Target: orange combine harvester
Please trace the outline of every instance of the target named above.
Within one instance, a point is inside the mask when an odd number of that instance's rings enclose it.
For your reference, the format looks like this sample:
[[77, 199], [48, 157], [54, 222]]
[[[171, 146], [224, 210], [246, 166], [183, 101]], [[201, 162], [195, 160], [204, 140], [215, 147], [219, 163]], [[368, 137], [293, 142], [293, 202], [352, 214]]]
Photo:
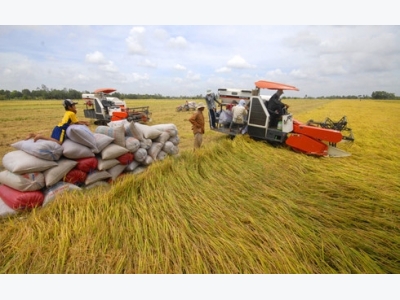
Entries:
[[[291, 85], [261, 80], [254, 83], [256, 88], [251, 90], [241, 89], [234, 89], [224, 88], [218, 89], [219, 108], [217, 112], [218, 125], [212, 130], [233, 136], [245, 133], [255, 140], [262, 140], [274, 145], [287, 145], [294, 151], [303, 153], [309, 155], [331, 157], [341, 157], [350, 156], [351, 154], [336, 147], [338, 142], [345, 141], [355, 141], [351, 129], [347, 127], [347, 120], [345, 115], [339, 122], [334, 122], [328, 118], [323, 122], [315, 122], [311, 120], [306, 123], [295, 120], [291, 114], [285, 111], [280, 120], [277, 127], [270, 126], [271, 115], [267, 108], [267, 103], [269, 100], [270, 96], [260, 95], [260, 89], [279, 90], [290, 90], [299, 91], [299, 89]], [[221, 122], [221, 118], [222, 114], [228, 115], [233, 100], [238, 101], [242, 99], [245, 100], [248, 106], [247, 122], [243, 125], [230, 122]]]

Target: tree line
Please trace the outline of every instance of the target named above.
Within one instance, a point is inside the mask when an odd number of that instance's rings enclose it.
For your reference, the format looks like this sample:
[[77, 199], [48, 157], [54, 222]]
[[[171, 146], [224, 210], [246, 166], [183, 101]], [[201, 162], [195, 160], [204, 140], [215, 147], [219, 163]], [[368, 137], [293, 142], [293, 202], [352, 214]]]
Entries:
[[[88, 94], [93, 93], [86, 90], [84, 91], [78, 91], [73, 89], [69, 89], [65, 88], [61, 90], [55, 89], [49, 89], [47, 86], [43, 85], [39, 89], [39, 87], [34, 90], [24, 89], [21, 91], [14, 90], [12, 91], [0, 89], [0, 100], [11, 100], [15, 99], [32, 100], [47, 100], [54, 99], [58, 100], [65, 99], [81, 99], [84, 92]], [[127, 94], [116, 92], [112, 94], [113, 97], [117, 97], [121, 99], [175, 99], [179, 98], [186, 99], [197, 99], [202, 98], [202, 95], [190, 96], [176, 96], [172, 97], [168, 96], [164, 96], [160, 94]]]
[[[0, 89], [0, 100], [11, 100], [15, 99], [32, 100], [61, 99], [82, 99], [82, 93], [92, 93], [88, 91], [80, 91], [65, 88], [61, 90], [55, 89], [49, 89], [47, 86], [43, 85], [39, 88], [38, 86], [35, 90], [24, 89], [21, 91], [14, 90], [12, 91]], [[371, 96], [365, 95], [353, 95], [341, 96], [337, 95], [317, 97], [317, 99], [371, 99], [394, 100], [399, 100], [400, 98], [393, 93], [389, 93], [384, 91], [374, 91]], [[127, 94], [115, 92], [111, 96], [123, 99], [195, 99], [200, 99], [205, 96], [201, 94], [194, 96], [164, 96], [160, 94]], [[306, 96], [303, 98], [312, 99], [316, 98], [305, 95]], [[286, 97], [289, 98], [297, 98], [295, 97]]]

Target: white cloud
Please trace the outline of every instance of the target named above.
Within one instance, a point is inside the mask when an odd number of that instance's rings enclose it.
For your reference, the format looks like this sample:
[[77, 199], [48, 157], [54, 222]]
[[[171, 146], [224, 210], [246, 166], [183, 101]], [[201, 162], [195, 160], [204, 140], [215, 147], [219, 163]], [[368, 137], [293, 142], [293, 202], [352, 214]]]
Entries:
[[193, 81], [193, 80], [196, 81], [197, 81], [201, 79], [201, 75], [197, 73], [195, 73], [191, 71], [190, 70], [187, 74], [186, 78], [187, 78]]
[[156, 68], [157, 66], [157, 64], [148, 59], [144, 59], [146, 60], [142, 60], [138, 62], [139, 67], [140, 66], [152, 68]]
[[269, 71], [268, 70], [267, 75], [273, 77], [284, 75], [284, 72], [280, 69], [274, 69], [276, 70]]
[[144, 27], [133, 27], [130, 31], [129, 35], [125, 40], [127, 44], [128, 48], [128, 52], [131, 54], [138, 55], [146, 55], [147, 51], [144, 44], [145, 33], [146, 31]]
[[227, 67], [241, 69], [250, 68], [254, 68], [254, 66], [253, 66], [248, 63], [239, 55], [235, 55], [234, 57], [227, 62]]
[[86, 62], [97, 65], [99, 70], [108, 72], [112, 72], [114, 73], [118, 71], [118, 69], [114, 63], [112, 61], [106, 60], [106, 59], [102, 52], [96, 51], [95, 52], [87, 54], [86, 54], [85, 58]]
[[144, 32], [146, 31], [144, 27], [134, 27], [130, 30], [130, 34], [133, 35], [146, 33]]
[[223, 68], [219, 68], [215, 70], [215, 72], [220, 73], [226, 73], [231, 72], [232, 69], [227, 67], [221, 67]]
[[173, 68], [177, 70], [182, 71], [186, 70], [186, 67], [183, 66], [179, 64], [176, 64]]
[[179, 36], [175, 38], [170, 38], [169, 41], [169, 45], [174, 48], [185, 48], [187, 45], [188, 44], [185, 38], [181, 36]]
[[110, 61], [106, 64], [104, 64], [100, 66], [99, 67], [100, 70], [108, 72], [112, 72], [114, 73], [118, 71], [118, 69], [114, 64], [114, 63]]
[[79, 74], [74, 78], [77, 80], [84, 81], [88, 81], [89, 79], [89, 77], [85, 75], [81, 74]]
[[87, 62], [95, 64], [106, 64], [107, 62], [104, 56], [101, 52], [97, 51], [95, 51], [95, 52], [87, 54], [86, 55], [86, 62]]
[[307, 78], [307, 74], [304, 72], [300, 70], [296, 69], [297, 70], [292, 70], [289, 74], [294, 77], [297, 78]]
[[129, 79], [132, 81], [147, 81], [151, 78], [150, 77], [149, 75], [145, 73], [145, 74], [144, 74], [133, 73], [129, 74]]
[[178, 77], [174, 77], [173, 80], [173, 82], [180, 84], [184, 82], [184, 80], [183, 79]]

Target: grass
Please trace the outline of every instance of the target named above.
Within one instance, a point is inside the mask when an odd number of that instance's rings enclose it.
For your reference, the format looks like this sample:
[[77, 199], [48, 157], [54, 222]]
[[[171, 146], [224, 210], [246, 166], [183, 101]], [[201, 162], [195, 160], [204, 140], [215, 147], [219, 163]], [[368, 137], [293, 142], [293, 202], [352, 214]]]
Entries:
[[[391, 126], [399, 121], [400, 101], [349, 100], [287, 100], [296, 119], [304, 121], [311, 119], [323, 121], [327, 116], [334, 120], [346, 115], [357, 140], [353, 143], [341, 143], [339, 147], [351, 153], [349, 158], [316, 158], [293, 152], [283, 147], [274, 147], [242, 135], [232, 140], [218, 133], [206, 130], [202, 149], [192, 152], [193, 139], [188, 118], [192, 112], [176, 112], [175, 107], [185, 102], [176, 100], [129, 101], [129, 106], [149, 105], [153, 115], [153, 124], [172, 123], [178, 126], [181, 143], [179, 155], [153, 164], [142, 174], [124, 176], [115, 181], [110, 190], [98, 189], [71, 192], [60, 195], [50, 205], [0, 220], [0, 274], [26, 273], [99, 274], [358, 274], [396, 274], [400, 272], [400, 174], [400, 134]], [[13, 149], [7, 144], [24, 137], [29, 130], [49, 132], [62, 116], [62, 106], [51, 100], [48, 107], [41, 103], [29, 102], [24, 106], [21, 102], [0, 103], [0, 118], [4, 124], [0, 131], [4, 139], [0, 148], [3, 154]], [[29, 114], [29, 120], [17, 121], [17, 116]], [[79, 104], [78, 117], [83, 119], [82, 108]]]

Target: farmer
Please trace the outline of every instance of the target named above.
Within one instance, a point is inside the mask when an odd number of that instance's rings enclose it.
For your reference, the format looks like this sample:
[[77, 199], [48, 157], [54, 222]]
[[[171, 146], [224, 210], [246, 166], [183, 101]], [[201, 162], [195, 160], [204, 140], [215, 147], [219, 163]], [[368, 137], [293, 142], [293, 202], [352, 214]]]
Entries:
[[239, 104], [233, 107], [232, 110], [233, 115], [232, 120], [230, 127], [230, 131], [232, 131], [232, 128], [238, 126], [242, 129], [239, 130], [242, 131], [242, 130], [247, 123], [247, 118], [248, 112], [246, 104], [246, 101], [242, 98], [239, 102]]
[[39, 139], [52, 141], [56, 142], [61, 145], [64, 141], [66, 136], [66, 130], [70, 124], [76, 124], [89, 126], [89, 122], [85, 121], [79, 121], [76, 115], [77, 111], [75, 106], [77, 103], [69, 99], [66, 99], [62, 102], [65, 109], [64, 115], [60, 123], [56, 126], [54, 128], [52, 132], [51, 137], [46, 137], [40, 134], [30, 133], [26, 139], [33, 138], [35, 143]]
[[244, 124], [246, 121], [248, 113], [246, 105], [246, 101], [243, 99], [242, 99], [238, 102], [240, 103], [232, 108], [233, 116], [233, 122], [237, 124]]
[[218, 102], [216, 103], [221, 104], [217, 99], [216, 95], [209, 89], [206, 94], [205, 98], [209, 112], [209, 114], [210, 128], [213, 129], [216, 127], [216, 109], [214, 101], [215, 102]]
[[192, 125], [192, 129], [194, 136], [194, 150], [195, 150], [201, 147], [202, 142], [202, 138], [205, 131], [205, 125], [203, 112], [205, 108], [204, 104], [200, 103], [197, 107], [197, 108], [196, 112], [192, 114], [192, 115], [189, 119], [189, 121]]
[[279, 89], [268, 101], [266, 104], [266, 106], [271, 118], [270, 121], [270, 127], [277, 127], [277, 124], [282, 115], [284, 114], [285, 110], [289, 108], [289, 105], [282, 103], [280, 98], [283, 93], [283, 89]]

